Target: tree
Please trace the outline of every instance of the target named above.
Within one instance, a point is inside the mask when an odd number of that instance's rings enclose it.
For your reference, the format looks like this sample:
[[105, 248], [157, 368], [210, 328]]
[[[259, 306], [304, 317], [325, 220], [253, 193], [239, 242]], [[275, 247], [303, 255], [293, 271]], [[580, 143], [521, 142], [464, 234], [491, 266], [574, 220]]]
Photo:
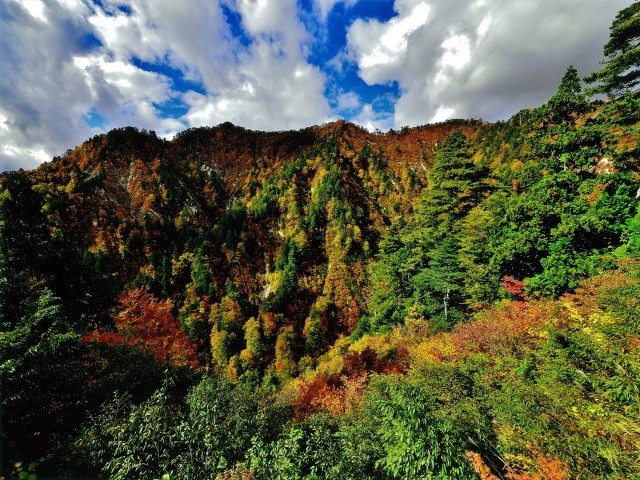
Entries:
[[425, 478], [441, 480], [455, 478], [475, 479], [477, 477], [465, 455], [468, 446], [454, 424], [448, 419], [439, 419], [434, 412], [437, 406], [437, 400], [434, 394], [424, 392], [421, 388], [399, 378], [391, 376], [374, 376], [364, 405], [365, 415], [374, 416], [377, 420], [377, 434], [383, 450], [383, 457], [378, 459], [376, 463], [390, 478], [405, 478], [410, 479]]
[[23, 316], [17, 319], [3, 318], [0, 327], [0, 382], [2, 386], [2, 397], [0, 401], [0, 411], [4, 416], [0, 440], [4, 447], [7, 461], [23, 458], [36, 459], [51, 447], [57, 434], [61, 436], [68, 435], [78, 414], [74, 406], [78, 404], [84, 375], [78, 354], [77, 335], [70, 324], [59, 298], [55, 297], [49, 288], [36, 284], [22, 302]]
[[469, 144], [462, 131], [457, 131], [448, 136], [444, 141], [439, 149], [428, 175], [429, 187], [416, 207], [417, 229], [418, 236], [422, 237], [426, 230], [431, 230], [430, 235], [437, 233], [432, 230], [438, 230], [440, 235], [447, 235], [450, 231], [451, 223], [459, 220], [465, 216], [471, 208], [479, 203], [486, 189], [486, 185], [483, 180], [487, 173], [486, 169], [475, 164], [469, 151]]
[[458, 259], [459, 246], [456, 237], [452, 235], [442, 239], [429, 253], [429, 261], [427, 267], [423, 269], [412, 278], [412, 282], [415, 287], [414, 296], [423, 307], [423, 311], [437, 330], [450, 328], [455, 323], [463, 319], [462, 308], [462, 289], [465, 276]]
[[605, 66], [600, 70], [592, 73], [584, 79], [589, 83], [601, 82], [590, 90], [590, 93], [603, 93], [613, 97], [628, 91], [638, 94], [637, 86], [640, 81], [640, 1], [636, 1], [631, 5], [618, 13], [610, 28], [610, 39], [605, 45], [603, 50], [605, 58], [601, 63]]
[[264, 445], [278, 437], [287, 417], [287, 410], [274, 402], [268, 402], [240, 385], [236, 386], [222, 377], [208, 376], [190, 390], [183, 402], [176, 399], [176, 393], [168, 381], [146, 401], [136, 405], [130, 396], [115, 395], [112, 401], [104, 404], [101, 410], [78, 440], [78, 445], [87, 452], [92, 464], [113, 479], [146, 478], [169, 478], [177, 480], [200, 478], [213, 478], [245, 459], [252, 445]]
[[559, 123], [570, 120], [576, 115], [585, 112], [588, 108], [588, 100], [582, 92], [582, 88], [579, 76], [577, 71], [574, 66], [569, 66], [566, 71], [562, 79], [557, 91], [549, 100], [547, 104], [550, 120], [554, 123]]
[[[462, 318], [462, 290], [464, 275], [458, 258], [460, 226], [462, 220], [472, 208], [479, 204], [488, 188], [485, 180], [487, 169], [474, 163], [469, 148], [469, 143], [462, 132], [456, 131], [443, 141], [428, 175], [429, 187], [421, 196], [415, 210], [415, 218], [397, 233], [381, 242], [378, 260], [370, 270], [372, 293], [368, 306], [370, 316], [367, 320], [369, 330], [380, 330], [383, 326], [401, 323], [409, 307], [415, 305], [419, 312], [433, 320], [438, 329], [447, 328]], [[364, 330], [362, 322], [360, 328]]]
[[196, 346], [180, 328], [178, 320], [173, 314], [173, 302], [169, 300], [158, 300], [146, 289], [133, 288], [122, 293], [119, 297], [119, 312], [114, 318], [116, 333], [93, 332], [85, 336], [85, 340], [114, 345], [122, 344], [135, 346], [151, 354], [159, 361], [175, 367], [188, 366], [194, 367], [198, 365], [196, 354]]
[[297, 366], [295, 361], [294, 346], [296, 339], [295, 333], [293, 327], [290, 325], [282, 328], [277, 338], [275, 348], [275, 369], [282, 380], [294, 377], [297, 373]]

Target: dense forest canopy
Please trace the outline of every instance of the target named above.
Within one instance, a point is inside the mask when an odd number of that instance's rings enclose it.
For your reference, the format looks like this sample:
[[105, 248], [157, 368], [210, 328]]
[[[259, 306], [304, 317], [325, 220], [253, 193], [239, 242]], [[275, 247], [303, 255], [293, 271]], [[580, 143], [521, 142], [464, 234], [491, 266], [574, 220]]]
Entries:
[[[2, 423], [2, 474], [9, 479], [56, 475], [63, 478], [373, 479], [462, 478], [502, 479], [631, 478], [640, 475], [640, 330], [640, 211], [640, 100], [635, 93], [638, 2], [617, 14], [605, 52], [605, 68], [589, 77], [608, 100], [592, 100], [584, 93], [577, 70], [569, 66], [555, 94], [545, 104], [498, 123], [460, 120], [375, 134], [341, 121], [297, 131], [270, 133], [246, 130], [230, 124], [187, 130], [170, 141], [128, 126], [97, 137], [32, 171], [9, 172], [0, 176], [0, 251]], [[626, 61], [622, 78], [617, 56]]]

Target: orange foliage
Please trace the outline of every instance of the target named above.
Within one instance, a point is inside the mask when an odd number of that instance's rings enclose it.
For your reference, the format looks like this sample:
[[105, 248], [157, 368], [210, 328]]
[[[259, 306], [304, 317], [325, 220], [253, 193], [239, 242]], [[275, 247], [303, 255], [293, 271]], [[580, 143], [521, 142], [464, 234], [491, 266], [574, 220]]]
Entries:
[[[566, 464], [560, 460], [547, 457], [540, 454], [534, 454], [535, 466], [529, 467], [532, 471], [528, 472], [521, 468], [507, 468], [506, 474], [506, 478], [512, 480], [564, 480], [569, 478], [569, 470]], [[476, 452], [468, 451], [466, 455], [481, 480], [498, 480], [498, 477], [493, 474], [491, 470], [485, 463], [480, 455]]]
[[494, 354], [503, 349], [511, 347], [535, 346], [540, 335], [542, 328], [547, 322], [550, 316], [550, 304], [542, 300], [532, 302], [514, 301], [507, 303], [502, 310], [490, 310], [479, 315], [479, 319], [469, 323], [461, 325], [451, 336], [454, 344], [459, 353], [463, 354], [475, 352]]
[[466, 455], [480, 479], [481, 480], [500, 480], [492, 472], [490, 468], [486, 465], [482, 459], [481, 455], [475, 452], [469, 451], [465, 453]]
[[278, 324], [278, 320], [276, 314], [270, 312], [266, 312], [261, 315], [265, 333], [268, 335], [272, 335], [276, 331]]
[[507, 478], [514, 480], [564, 480], [569, 478], [569, 470], [567, 465], [560, 460], [546, 457], [540, 454], [535, 454], [535, 471], [531, 472], [518, 472], [508, 469], [507, 474]]
[[385, 374], [405, 372], [406, 367], [387, 358], [378, 358], [376, 352], [367, 346], [362, 352], [351, 351], [344, 358], [344, 365], [340, 373], [331, 375], [319, 374], [312, 379], [302, 383], [299, 387], [299, 397], [292, 403], [299, 418], [306, 417], [316, 412], [329, 412], [335, 414], [341, 414], [351, 411], [361, 400], [368, 381], [369, 373], [373, 372]]
[[83, 340], [90, 341], [111, 345], [121, 344], [135, 346], [150, 353], [158, 360], [177, 367], [184, 366], [198, 367], [199, 363], [196, 356], [196, 344], [188, 338], [180, 328], [177, 318], [173, 315], [173, 302], [169, 300], [158, 300], [145, 289], [133, 288], [122, 293], [119, 297], [119, 312], [114, 318], [116, 332], [95, 331], [86, 335]]
[[303, 383], [299, 386], [299, 395], [293, 403], [297, 418], [305, 418], [317, 412], [327, 412], [337, 415], [348, 413], [361, 401], [368, 382], [368, 376], [365, 372], [351, 377], [336, 375], [327, 376], [323, 374], [319, 374], [310, 381]]

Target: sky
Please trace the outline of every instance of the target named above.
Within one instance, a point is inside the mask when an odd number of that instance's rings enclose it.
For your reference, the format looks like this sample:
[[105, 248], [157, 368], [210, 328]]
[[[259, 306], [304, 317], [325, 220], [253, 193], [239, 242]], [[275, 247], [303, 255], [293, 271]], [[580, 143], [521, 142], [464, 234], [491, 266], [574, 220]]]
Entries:
[[583, 76], [599, 68], [612, 19], [619, 10], [633, 3], [629, 0], [135, 0], [0, 0], [0, 171], [33, 168], [96, 135], [127, 125], [152, 130], [165, 139], [189, 127], [212, 126], [228, 121], [246, 128], [265, 131], [298, 129], [343, 118], [374, 131], [433, 123], [453, 118], [481, 118], [488, 121], [505, 120], [523, 108], [539, 106], [554, 93], [567, 67], [573, 64]]

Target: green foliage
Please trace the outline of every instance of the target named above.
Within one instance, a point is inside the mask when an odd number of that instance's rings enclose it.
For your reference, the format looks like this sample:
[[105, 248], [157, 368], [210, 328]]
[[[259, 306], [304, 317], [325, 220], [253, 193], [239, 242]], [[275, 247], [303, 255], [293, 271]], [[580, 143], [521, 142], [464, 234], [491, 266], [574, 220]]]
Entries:
[[198, 249], [191, 266], [191, 274], [192, 282], [196, 290], [196, 295], [210, 295], [211, 291], [210, 284], [211, 284], [205, 250], [206, 251], [208, 247], [206, 243]]
[[154, 393], [150, 399], [138, 405], [133, 404], [128, 397], [117, 396], [104, 406], [101, 412], [80, 439], [78, 445], [90, 453], [93, 462], [113, 479], [158, 478], [168, 474], [173, 479], [212, 478], [244, 459], [249, 447], [257, 442], [264, 442], [278, 435], [285, 411], [238, 386], [234, 386], [222, 378], [207, 377], [189, 392], [182, 408], [171, 398], [170, 391], [166, 386]]
[[0, 332], [0, 349], [2, 356], [0, 363], [0, 381], [2, 385], [2, 409], [4, 417], [2, 436], [7, 460], [18, 457], [37, 458], [44, 453], [43, 449], [57, 432], [49, 426], [71, 417], [73, 401], [77, 401], [78, 376], [82, 376], [81, 372], [73, 371], [81, 367], [77, 342], [79, 336], [71, 328], [60, 302], [46, 287], [32, 289], [31, 294], [22, 304], [23, 314], [15, 323], [9, 323], [10, 318], [4, 317]]
[[393, 478], [429, 478], [438, 479], [461, 478], [476, 478], [475, 473], [465, 455], [467, 447], [462, 437], [450, 421], [436, 418], [433, 413], [434, 400], [420, 388], [401, 380], [390, 377], [374, 377], [366, 406], [371, 415], [375, 415], [379, 422], [376, 430], [384, 450], [384, 456], [375, 463]]
[[549, 112], [549, 120], [553, 123], [559, 123], [565, 121], [569, 121], [573, 118], [587, 111], [589, 107], [586, 96], [582, 92], [581, 82], [575, 67], [569, 66], [562, 79], [557, 91], [549, 100], [546, 106]]
[[484, 182], [485, 169], [475, 165], [470, 155], [468, 142], [462, 133], [455, 132], [445, 140], [439, 150], [429, 174], [429, 187], [420, 198], [413, 221], [396, 234], [381, 242], [377, 263], [372, 267], [370, 276], [373, 286], [373, 294], [368, 306], [371, 317], [368, 322], [373, 331], [378, 330], [386, 325], [398, 324], [404, 320], [409, 306], [417, 305], [422, 315], [430, 321], [434, 329], [446, 329], [462, 319], [464, 309], [463, 286], [465, 275], [459, 258], [461, 221], [470, 210], [482, 200], [483, 193], [486, 189]]
[[638, 41], [640, 34], [640, 2], [635, 1], [629, 6], [618, 12], [610, 28], [610, 37], [603, 50], [605, 58], [603, 61], [604, 67], [586, 77], [588, 83], [602, 82], [591, 89], [591, 93], [605, 93], [611, 96], [619, 95], [627, 91], [637, 93], [637, 86], [640, 81], [640, 48]]
[[465, 274], [459, 264], [458, 255], [459, 248], [455, 238], [451, 236], [445, 238], [429, 252], [429, 264], [411, 279], [415, 289], [413, 296], [418, 304], [423, 305], [422, 312], [423, 316], [430, 319], [433, 327], [437, 330], [445, 330], [464, 319], [459, 309], [462, 302], [462, 290]]
[[340, 442], [337, 437], [335, 424], [321, 417], [312, 417], [308, 422], [290, 427], [287, 432], [275, 441], [270, 443], [255, 443], [249, 453], [249, 466], [257, 479], [292, 480], [313, 480], [340, 478], [363, 478], [349, 476], [343, 469], [343, 461]]

